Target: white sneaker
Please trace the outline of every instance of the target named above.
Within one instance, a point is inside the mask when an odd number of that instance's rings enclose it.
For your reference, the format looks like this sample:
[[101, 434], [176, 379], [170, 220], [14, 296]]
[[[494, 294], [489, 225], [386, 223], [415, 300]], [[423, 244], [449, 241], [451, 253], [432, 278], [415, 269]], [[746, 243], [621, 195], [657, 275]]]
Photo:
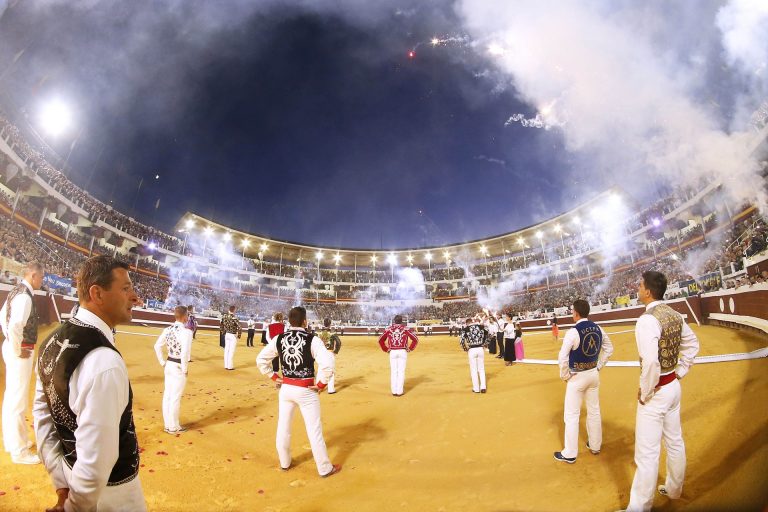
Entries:
[[28, 465], [39, 464], [41, 463], [39, 456], [27, 449], [21, 452], [20, 454], [11, 456], [12, 462], [16, 464], [24, 464]]

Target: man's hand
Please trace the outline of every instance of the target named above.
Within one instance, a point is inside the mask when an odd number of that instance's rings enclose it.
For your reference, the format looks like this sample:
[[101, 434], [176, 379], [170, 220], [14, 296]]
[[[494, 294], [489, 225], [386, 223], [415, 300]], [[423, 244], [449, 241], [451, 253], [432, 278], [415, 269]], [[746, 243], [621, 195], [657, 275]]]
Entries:
[[53, 507], [46, 509], [46, 512], [64, 512], [64, 505], [68, 497], [69, 488], [61, 488], [56, 490], [57, 497], [58, 499], [57, 504]]
[[33, 350], [27, 349], [21, 349], [19, 357], [23, 359], [26, 359], [31, 357], [33, 353]]
[[316, 385], [312, 385], [314, 386], [308, 386], [308, 389], [312, 390], [318, 393], [320, 393], [324, 388], [319, 387]]

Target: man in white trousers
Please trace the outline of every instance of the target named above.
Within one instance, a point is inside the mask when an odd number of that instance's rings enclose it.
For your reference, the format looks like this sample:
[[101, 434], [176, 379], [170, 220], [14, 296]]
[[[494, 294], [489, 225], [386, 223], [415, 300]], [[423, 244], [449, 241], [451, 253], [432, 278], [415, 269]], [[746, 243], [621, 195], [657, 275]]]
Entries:
[[222, 316], [220, 330], [225, 335], [224, 358], [224, 368], [227, 370], [234, 370], [234, 356], [237, 343], [237, 339], [241, 338], [242, 333], [242, 329], [239, 321], [234, 314], [236, 310], [236, 306], [230, 306], [228, 312]]
[[70, 319], [41, 344], [36, 363], [37, 377], [33, 415], [40, 457], [53, 482], [59, 502], [51, 510], [112, 512], [121, 511], [141, 512], [147, 510], [138, 473], [140, 468], [140, 453], [132, 411], [132, 393], [126, 365], [115, 345], [113, 329], [119, 324], [130, 323], [132, 316], [131, 310], [142, 303], [135, 293], [128, 271], [128, 264], [108, 256], [95, 256], [83, 262], [77, 277], [78, 295], [81, 306], [74, 318]]
[[637, 467], [631, 489], [628, 511], [648, 511], [652, 508], [657, 481], [662, 438], [667, 450], [665, 483], [658, 486], [658, 493], [671, 499], [676, 499], [681, 496], [686, 467], [686, 457], [680, 418], [681, 387], [679, 382], [688, 372], [699, 349], [699, 342], [696, 336], [680, 315], [662, 301], [667, 285], [666, 275], [655, 271], [646, 271], [642, 275], [638, 290], [638, 298], [646, 307], [646, 312], [637, 321], [635, 333], [641, 368], [638, 396], [635, 439], [635, 463]]
[[[391, 389], [392, 395], [398, 397], [403, 395], [404, 389], [405, 370], [407, 359], [407, 353], [414, 350], [418, 342], [418, 338], [407, 327], [404, 323], [401, 315], [395, 315], [393, 324], [387, 328], [378, 341], [382, 351], [390, 353], [391, 379]], [[411, 340], [410, 346], [407, 342]]]
[[[281, 469], [287, 472], [291, 467], [292, 459], [290, 449], [292, 417], [297, 406], [301, 412], [318, 472], [322, 478], [331, 476], [341, 471], [341, 466], [332, 464], [329, 458], [322, 430], [319, 394], [326, 386], [334, 370], [334, 359], [318, 336], [307, 332], [306, 309], [299, 306], [291, 309], [288, 314], [290, 326], [288, 330], [271, 339], [258, 355], [256, 361], [260, 372], [280, 384], [278, 421], [276, 439], [276, 445]], [[282, 377], [272, 369], [272, 359], [279, 357]], [[315, 373], [315, 362], [319, 368]]]
[[40, 458], [31, 451], [32, 442], [29, 438], [25, 415], [29, 407], [29, 394], [34, 358], [32, 357], [37, 339], [37, 314], [34, 307], [33, 292], [42, 286], [44, 271], [42, 265], [36, 262], [30, 262], [24, 267], [23, 280], [10, 291], [5, 303], [0, 310], [0, 323], [5, 339], [2, 345], [2, 354], [5, 365], [6, 386], [2, 406], [2, 423], [4, 448], [10, 455], [13, 463], [22, 464], [40, 464]]
[[556, 460], [571, 464], [575, 463], [578, 453], [579, 418], [583, 400], [586, 399], [587, 415], [587, 448], [595, 455], [600, 453], [602, 441], [602, 431], [599, 398], [599, 372], [613, 353], [613, 346], [607, 333], [599, 326], [588, 319], [590, 305], [586, 300], [578, 299], [573, 302], [573, 318], [575, 325], [565, 334], [558, 358], [561, 379], [567, 382], [564, 406], [564, 416], [565, 430], [563, 451], [553, 453]]
[[[165, 369], [165, 381], [163, 397], [163, 409], [164, 431], [169, 434], [174, 434], [185, 432], [186, 428], [180, 425], [180, 405], [183, 392], [186, 384], [188, 371], [188, 355], [192, 341], [192, 331], [185, 327], [188, 317], [188, 309], [184, 306], [177, 306], [174, 310], [175, 323], [165, 328], [155, 343], [154, 348], [158, 361]], [[167, 358], [163, 358], [163, 347], [166, 348]]]
[[468, 355], [473, 393], [486, 393], [486, 376], [484, 368], [484, 356], [485, 348], [489, 334], [479, 319], [466, 318], [466, 325], [459, 334], [461, 347]]

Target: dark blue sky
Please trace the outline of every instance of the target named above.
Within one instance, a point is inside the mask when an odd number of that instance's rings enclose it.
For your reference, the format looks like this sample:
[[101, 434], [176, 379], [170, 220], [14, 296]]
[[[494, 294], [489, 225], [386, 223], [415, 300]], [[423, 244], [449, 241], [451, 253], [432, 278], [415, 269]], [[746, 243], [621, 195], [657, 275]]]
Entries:
[[[579, 202], [560, 189], [576, 180], [559, 132], [503, 125], [512, 112], [533, 113], [531, 108], [515, 99], [513, 86], [499, 93], [493, 80], [481, 75], [488, 64], [462, 45], [435, 47], [423, 43], [435, 35], [458, 33], [450, 9], [430, 4], [430, 17], [386, 15], [373, 22], [359, 22], [332, 12], [309, 12], [277, 6], [261, 11], [245, 11], [241, 18], [209, 25], [158, 13], [147, 23], [152, 2], [103, 2], [93, 9], [74, 8], [63, 2], [44, 8], [21, 2], [7, 9], [0, 21], [0, 103], [34, 118], [37, 107], [53, 95], [66, 99], [76, 111], [75, 128], [58, 139], [45, 139], [65, 158], [74, 139], [79, 138], [69, 160], [70, 177], [99, 198], [144, 221], [169, 230], [187, 209], [230, 226], [272, 237], [333, 247], [397, 248], [457, 242], [510, 231], [570, 208]], [[416, 58], [408, 59], [408, 50], [418, 44]], [[614, 184], [595, 183], [598, 192]]]

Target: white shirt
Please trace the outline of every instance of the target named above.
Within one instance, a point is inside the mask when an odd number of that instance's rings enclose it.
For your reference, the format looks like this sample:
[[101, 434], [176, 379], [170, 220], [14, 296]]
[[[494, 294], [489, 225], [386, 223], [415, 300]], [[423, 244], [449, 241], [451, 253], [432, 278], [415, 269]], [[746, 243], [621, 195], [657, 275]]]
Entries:
[[[577, 349], [580, 344], [580, 338], [576, 327], [568, 330], [564, 336], [563, 341], [558, 357], [558, 361], [561, 379], [565, 381], [569, 380], [573, 375], [569, 367], [569, 358], [570, 352]], [[606, 363], [612, 354], [614, 349], [610, 338], [601, 326], [600, 328], [602, 335], [602, 345], [596, 368], [599, 371]], [[575, 325], [588, 320], [587, 318], [581, 318]]]
[[[186, 375], [188, 368], [188, 360], [191, 347], [193, 332], [185, 327], [182, 322], [177, 321], [170, 326], [164, 329], [156, 341], [154, 348], [158, 361], [161, 366], [165, 366], [166, 361], [163, 357], [163, 347], [166, 345], [168, 356], [180, 359], [182, 372]], [[168, 344], [168, 336], [172, 331], [176, 331], [175, 333], [180, 345], [180, 349], [179, 353], [172, 353], [172, 349]]]
[[491, 319], [486, 322], [486, 324], [489, 334], [493, 335], [495, 337], [496, 333], [499, 331], [499, 326], [496, 321]]
[[[69, 496], [65, 505], [65, 511], [82, 510], [95, 510], [101, 493], [118, 458], [119, 450], [119, 422], [129, 400], [129, 383], [127, 369], [123, 360], [117, 352], [107, 347], [99, 347], [88, 353], [71, 375], [69, 383], [69, 406], [76, 415], [78, 426], [75, 431], [77, 460], [72, 468], [69, 482], [65, 478], [63, 452], [44, 393], [41, 378], [37, 376], [33, 414], [39, 455], [53, 481], [55, 488], [69, 488]], [[81, 306], [74, 318], [95, 327], [114, 345], [114, 338], [111, 329], [96, 315]]]
[[[316, 382], [320, 383], [327, 384], [334, 371], [335, 361], [332, 353], [326, 349], [325, 345], [321, 339], [316, 335], [311, 338], [311, 354], [317, 364]], [[256, 360], [257, 366], [263, 375], [267, 375], [271, 378], [275, 373], [272, 367], [272, 360], [279, 355], [276, 346], [276, 342], [277, 336], [269, 340], [267, 344], [259, 353]], [[290, 327], [289, 330], [294, 330], [305, 331], [305, 328], [295, 327]]]
[[255, 322], [253, 319], [249, 319], [247, 322], [247, 329], [254, 329], [255, 327]]
[[504, 333], [504, 338], [507, 339], [514, 339], [516, 338], [515, 333], [515, 327], [513, 322], [509, 321], [504, 327], [503, 331]]
[[[640, 400], [645, 403], [652, 398], [661, 375], [661, 369], [658, 357], [658, 344], [661, 333], [661, 324], [653, 315], [645, 314], [638, 319], [635, 331], [637, 348], [641, 359], [640, 390]], [[682, 321], [681, 343], [679, 349], [678, 362], [675, 372], [679, 379], [683, 378], [694, 363], [694, 359], [699, 350], [699, 341], [687, 323]], [[646, 305], [646, 311], [651, 308], [662, 303], [662, 301], [654, 301]]]
[[[21, 355], [21, 346], [23, 339], [23, 330], [30, 316], [32, 305], [32, 299], [25, 293], [18, 293], [11, 302], [11, 310], [10, 321], [6, 323], [8, 302], [7, 300], [0, 310], [0, 325], [6, 340], [10, 342], [14, 353], [17, 357]], [[22, 280], [22, 284], [26, 286], [30, 293], [34, 293], [32, 287], [26, 280]]]

